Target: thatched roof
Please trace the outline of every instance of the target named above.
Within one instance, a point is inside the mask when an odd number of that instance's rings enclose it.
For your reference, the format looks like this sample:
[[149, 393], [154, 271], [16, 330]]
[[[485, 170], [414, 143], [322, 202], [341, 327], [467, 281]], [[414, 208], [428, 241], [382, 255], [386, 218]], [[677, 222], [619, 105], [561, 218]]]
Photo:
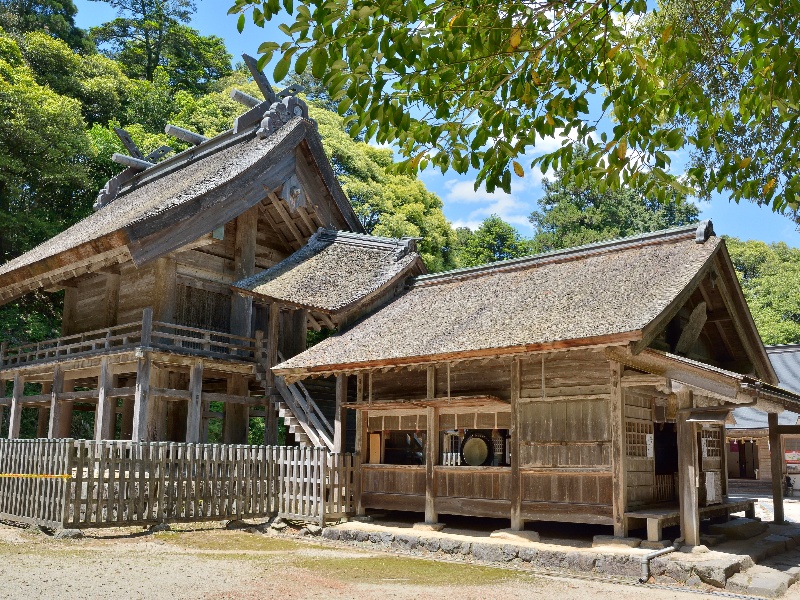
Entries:
[[621, 343], [641, 338], [641, 330], [664, 311], [712, 257], [721, 243], [720, 238], [699, 234], [699, 229], [692, 226], [434, 275], [420, 277], [399, 297], [349, 330], [327, 340], [275, 367], [276, 374], [297, 374], [335, 371], [539, 349], [588, 345], [594, 343]]
[[275, 266], [247, 279], [234, 283], [233, 287], [240, 292], [297, 306], [315, 309], [330, 313], [338, 313], [386, 288], [406, 276], [424, 272], [414, 240], [386, 238], [321, 229], [309, 239], [305, 246]]
[[[113, 200], [75, 225], [19, 257], [0, 266], [0, 294], [5, 301], [37, 287], [38, 278], [54, 270], [68, 268], [78, 260], [84, 260], [103, 253], [127, 248], [136, 264], [151, 259], [153, 237], [175, 223], [189, 221], [196, 227], [186, 235], [193, 238], [185, 240], [171, 231], [169, 236], [178, 246], [192, 241], [229, 220], [231, 210], [244, 212], [250, 189], [263, 191], [263, 185], [279, 186], [287, 176], [285, 163], [294, 159], [296, 148], [304, 141], [319, 167], [320, 173], [346, 223], [357, 232], [362, 228], [338, 184], [322, 149], [315, 123], [296, 117], [263, 140], [258, 137], [254, 126], [239, 134], [229, 131], [165, 160], [122, 183]], [[269, 178], [273, 175], [280, 180], [275, 183]], [[207, 229], [198, 233], [193, 230], [199, 227]], [[13, 291], [2, 289], [14, 285]], [[222, 223], [211, 222], [218, 217]], [[175, 249], [167, 246], [165, 252]]]

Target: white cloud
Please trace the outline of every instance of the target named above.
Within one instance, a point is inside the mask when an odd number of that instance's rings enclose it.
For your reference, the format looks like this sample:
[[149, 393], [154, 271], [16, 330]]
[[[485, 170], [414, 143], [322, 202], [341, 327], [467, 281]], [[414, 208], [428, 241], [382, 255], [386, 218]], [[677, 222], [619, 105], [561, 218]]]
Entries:
[[[524, 179], [515, 178], [513, 191], [510, 195], [500, 190], [489, 193], [482, 184], [476, 191], [472, 180], [452, 179], [445, 181], [446, 192], [443, 199], [446, 203], [471, 205], [473, 207], [466, 216], [455, 221], [454, 226], [467, 226], [473, 229], [484, 219], [493, 214], [523, 230], [529, 230], [531, 227], [527, 217], [535, 207], [535, 200], [539, 195], [538, 185], [527, 184]], [[532, 183], [538, 184], [540, 180]]]

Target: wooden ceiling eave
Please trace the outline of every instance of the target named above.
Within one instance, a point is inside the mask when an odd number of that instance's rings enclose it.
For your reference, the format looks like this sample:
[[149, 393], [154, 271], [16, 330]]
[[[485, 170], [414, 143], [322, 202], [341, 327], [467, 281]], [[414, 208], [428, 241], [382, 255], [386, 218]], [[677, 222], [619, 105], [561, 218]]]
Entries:
[[[96, 241], [92, 242], [92, 253], [86, 253], [86, 245], [75, 248], [76, 252], [68, 251], [37, 263], [35, 269], [21, 269], [13, 271], [5, 277], [0, 278], [0, 282], [12, 281], [0, 288], [0, 304], [5, 304], [38, 289], [59, 289], [63, 283], [112, 266], [130, 261], [131, 257], [125, 242], [126, 238], [121, 231], [110, 236], [101, 244]], [[55, 268], [43, 269], [45, 264]]]
[[427, 399], [406, 399], [398, 400], [350, 402], [341, 404], [344, 408], [373, 411], [388, 410], [395, 410], [403, 408], [468, 408], [489, 407], [508, 408], [511, 402], [492, 395], [473, 395], [468, 396], [439, 397]]

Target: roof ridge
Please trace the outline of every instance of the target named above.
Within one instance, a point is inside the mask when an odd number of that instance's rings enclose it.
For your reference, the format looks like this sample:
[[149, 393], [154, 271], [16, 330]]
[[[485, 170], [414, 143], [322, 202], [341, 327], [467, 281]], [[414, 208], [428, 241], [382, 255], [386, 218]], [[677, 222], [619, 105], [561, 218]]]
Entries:
[[784, 344], [766, 345], [764, 346], [767, 353], [778, 354], [776, 353], [796, 352], [800, 352], [800, 343], [787, 343], [789, 344]]
[[414, 278], [412, 286], [433, 285], [459, 279], [519, 269], [538, 264], [544, 264], [556, 261], [576, 260], [588, 256], [659, 243], [666, 243], [686, 239], [694, 239], [698, 243], [703, 243], [714, 234], [711, 220], [706, 220], [699, 223], [603, 241], [511, 259], [421, 276]]

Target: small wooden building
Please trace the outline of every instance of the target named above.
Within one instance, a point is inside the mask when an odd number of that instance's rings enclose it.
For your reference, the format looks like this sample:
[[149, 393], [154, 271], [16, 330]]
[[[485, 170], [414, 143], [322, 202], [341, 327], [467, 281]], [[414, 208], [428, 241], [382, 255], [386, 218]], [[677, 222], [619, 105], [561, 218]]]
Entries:
[[662, 526], [681, 523], [688, 543], [697, 543], [700, 518], [753, 508], [746, 504], [728, 502], [724, 422], [735, 406], [756, 405], [772, 413], [800, 406], [797, 394], [780, 388], [743, 297], [723, 239], [715, 236], [710, 222], [473, 268], [417, 277], [385, 305], [345, 331], [276, 366], [273, 371], [289, 382], [336, 375], [340, 422], [348, 409], [356, 412], [355, 450], [361, 456], [359, 509], [423, 511], [427, 522], [436, 522], [440, 513], [509, 518], [513, 528], [521, 529], [527, 520], [608, 524], [621, 536], [632, 527], [647, 525], [649, 538], [660, 539]]

